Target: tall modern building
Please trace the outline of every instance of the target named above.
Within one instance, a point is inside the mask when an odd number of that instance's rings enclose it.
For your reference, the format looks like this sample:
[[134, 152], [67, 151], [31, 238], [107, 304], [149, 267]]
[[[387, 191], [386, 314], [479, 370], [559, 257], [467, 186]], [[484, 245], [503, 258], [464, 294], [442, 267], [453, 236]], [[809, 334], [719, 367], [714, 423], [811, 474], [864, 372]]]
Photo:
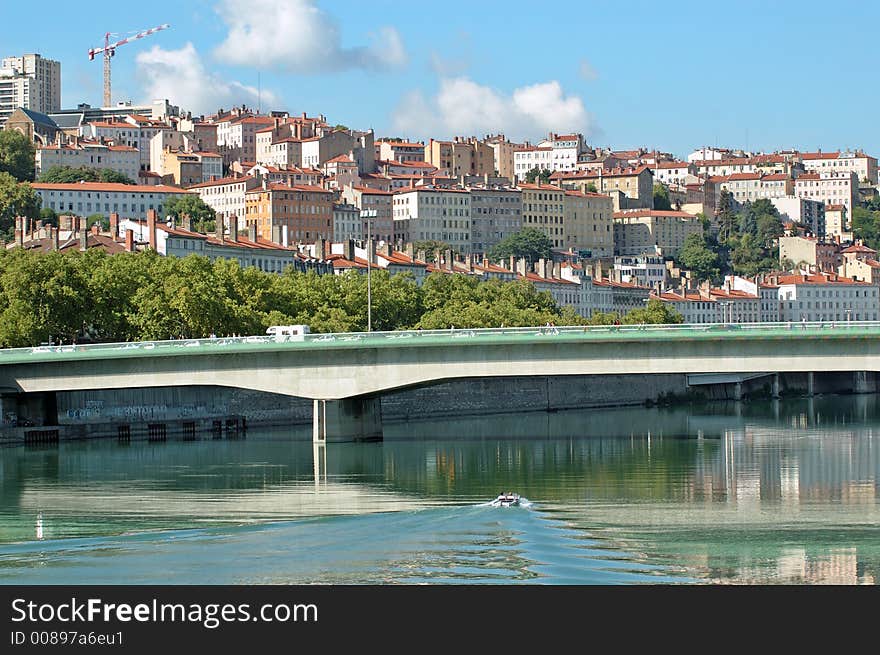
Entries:
[[0, 63], [0, 127], [4, 124], [9, 116], [19, 107], [36, 111], [45, 114], [58, 111], [61, 107], [61, 62], [44, 58], [39, 54], [26, 54], [19, 57], [4, 57]]

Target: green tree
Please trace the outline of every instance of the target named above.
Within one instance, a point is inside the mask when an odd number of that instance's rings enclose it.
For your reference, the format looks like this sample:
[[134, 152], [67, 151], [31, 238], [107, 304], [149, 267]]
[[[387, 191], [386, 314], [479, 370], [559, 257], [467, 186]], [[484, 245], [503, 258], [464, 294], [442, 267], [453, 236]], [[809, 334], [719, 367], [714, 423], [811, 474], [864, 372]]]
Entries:
[[0, 172], [0, 239], [13, 240], [16, 216], [22, 216], [35, 219], [39, 216], [41, 200], [30, 184], [25, 182], [19, 183], [10, 173]]
[[723, 189], [720, 194], [718, 206], [717, 219], [719, 227], [719, 232], [718, 236], [720, 243], [724, 243], [733, 235], [737, 233], [737, 216], [733, 209], [733, 198], [727, 190]]
[[549, 183], [552, 172], [547, 169], [541, 169], [536, 166], [526, 173], [525, 181], [530, 184], [535, 184], [537, 179], [542, 183]]
[[95, 223], [99, 224], [102, 231], [106, 231], [110, 229], [110, 224], [109, 219], [104, 214], [96, 213], [89, 215], [86, 219], [86, 224], [87, 228], [91, 228]]
[[212, 230], [216, 216], [215, 210], [208, 205], [196, 193], [189, 193], [185, 195], [170, 198], [165, 204], [165, 210], [166, 216], [180, 218], [184, 216], [189, 216], [192, 222], [193, 231], [207, 233]]
[[0, 171], [11, 175], [18, 181], [33, 181], [35, 173], [35, 147], [26, 136], [15, 130], [0, 130]]
[[872, 211], [864, 207], [857, 206], [853, 208], [851, 223], [853, 233], [855, 238], [860, 239], [869, 247], [876, 249], [880, 246], [880, 211]]
[[622, 322], [626, 324], [676, 324], [683, 323], [683, 317], [668, 304], [657, 298], [650, 298], [645, 308], [636, 309], [631, 311], [625, 315]]
[[39, 217], [45, 224], [55, 226], [53, 227], [58, 227], [58, 216], [57, 212], [53, 208], [45, 207], [40, 210]]
[[593, 182], [588, 182], [584, 187], [584, 191], [590, 193], [598, 193], [598, 190], [595, 183]]
[[653, 187], [653, 201], [655, 210], [671, 210], [672, 208], [669, 198], [668, 189], [665, 184], [659, 183], [655, 183]]
[[40, 182], [51, 183], [76, 183], [81, 181], [88, 182], [99, 182], [99, 174], [97, 170], [91, 168], [83, 167], [53, 166], [43, 172], [39, 177]]
[[493, 261], [507, 260], [510, 256], [526, 258], [529, 262], [535, 262], [542, 258], [549, 259], [552, 254], [552, 242], [548, 236], [536, 228], [526, 228], [507, 237], [490, 249], [488, 255], [489, 259]]
[[698, 234], [691, 234], [686, 239], [682, 247], [679, 251], [676, 260], [683, 268], [692, 271], [699, 280], [708, 280], [717, 279], [720, 275], [719, 259], [717, 254], [707, 246], [705, 238]]
[[135, 185], [136, 181], [130, 178], [124, 174], [117, 171], [105, 168], [100, 170], [99, 175], [99, 181], [110, 183], [118, 183], [130, 185]]

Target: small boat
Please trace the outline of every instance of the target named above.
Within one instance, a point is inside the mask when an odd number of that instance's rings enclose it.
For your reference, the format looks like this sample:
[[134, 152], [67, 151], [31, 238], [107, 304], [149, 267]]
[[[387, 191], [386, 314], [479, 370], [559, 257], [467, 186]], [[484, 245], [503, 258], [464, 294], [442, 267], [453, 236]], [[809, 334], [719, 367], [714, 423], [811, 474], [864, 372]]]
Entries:
[[493, 507], [504, 507], [519, 506], [520, 502], [520, 497], [518, 494], [511, 492], [503, 492], [494, 500], [489, 504]]

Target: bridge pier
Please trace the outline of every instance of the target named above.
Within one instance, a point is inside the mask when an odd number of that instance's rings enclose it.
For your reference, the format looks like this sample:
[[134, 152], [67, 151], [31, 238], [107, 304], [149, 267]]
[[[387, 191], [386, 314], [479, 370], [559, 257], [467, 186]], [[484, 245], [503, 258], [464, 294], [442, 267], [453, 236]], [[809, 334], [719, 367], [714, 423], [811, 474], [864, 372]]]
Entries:
[[313, 400], [313, 443], [360, 441], [381, 441], [383, 437], [381, 414], [381, 402], [379, 397], [356, 397], [337, 400]]
[[854, 372], [854, 378], [853, 391], [857, 394], [863, 394], [874, 393], [877, 391], [876, 378], [873, 373], [865, 371], [858, 371]]
[[815, 376], [814, 372], [807, 372], [807, 386], [806, 393], [810, 397], [814, 396], [815, 384]]
[[777, 373], [772, 376], [771, 381], [771, 397], [774, 399], [779, 399], [781, 396], [781, 384], [780, 375]]

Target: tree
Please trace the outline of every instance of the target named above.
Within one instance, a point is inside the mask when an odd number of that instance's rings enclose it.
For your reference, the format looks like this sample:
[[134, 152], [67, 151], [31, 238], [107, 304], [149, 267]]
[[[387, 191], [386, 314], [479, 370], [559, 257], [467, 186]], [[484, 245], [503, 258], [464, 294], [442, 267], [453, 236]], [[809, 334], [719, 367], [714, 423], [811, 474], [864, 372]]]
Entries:
[[625, 315], [622, 322], [626, 324], [676, 324], [683, 323], [683, 317], [668, 304], [657, 298], [650, 298], [645, 308], [636, 309], [631, 311]]
[[5, 172], [0, 172], [0, 239], [12, 240], [13, 236], [16, 216], [21, 216], [36, 219], [39, 215], [41, 200], [29, 183], [24, 182], [20, 183], [11, 175]]
[[549, 259], [552, 254], [552, 242], [546, 234], [534, 228], [526, 228], [521, 231], [508, 236], [489, 250], [488, 257], [494, 261], [505, 260], [512, 256], [519, 258], [524, 258], [531, 262], [535, 262], [541, 259]]
[[59, 183], [97, 182], [118, 183], [133, 185], [136, 183], [123, 174], [109, 169], [96, 169], [84, 167], [52, 166], [41, 174], [40, 182]]
[[653, 201], [655, 210], [671, 210], [672, 208], [669, 198], [668, 189], [663, 183], [655, 183], [653, 187]]
[[540, 168], [536, 166], [526, 173], [525, 181], [530, 184], [535, 184], [537, 179], [543, 184], [549, 183], [552, 174], [550, 170]]
[[588, 182], [584, 187], [584, 191], [588, 193], [598, 193], [598, 190], [595, 183], [593, 182]]
[[705, 238], [698, 234], [691, 234], [686, 239], [682, 247], [679, 251], [676, 260], [683, 268], [692, 271], [699, 280], [706, 280], [717, 279], [720, 275], [719, 260], [717, 254], [708, 247]]
[[205, 203], [199, 196], [194, 193], [189, 193], [184, 195], [173, 197], [165, 202], [165, 210], [166, 216], [172, 216], [180, 218], [186, 215], [191, 218], [193, 230], [198, 232], [207, 233], [217, 217], [215, 210]]
[[45, 207], [40, 210], [39, 217], [43, 222], [44, 224], [53, 226], [58, 228], [58, 216], [57, 212], [53, 208]]
[[719, 225], [719, 240], [722, 244], [726, 242], [729, 237], [736, 233], [736, 226], [737, 216], [733, 209], [733, 200], [729, 192], [724, 188], [719, 197], [717, 220]]
[[105, 168], [100, 170], [99, 175], [99, 179], [101, 182], [114, 183], [118, 183], [130, 185], [135, 185], [136, 182], [124, 174], [114, 170]]
[[0, 171], [10, 174], [18, 181], [33, 181], [35, 172], [35, 147], [26, 136], [15, 130], [0, 130]]
[[851, 226], [855, 238], [860, 239], [869, 247], [876, 249], [880, 246], [880, 211], [872, 211], [863, 207], [855, 206], [852, 212]]
[[96, 213], [88, 216], [86, 220], [86, 227], [90, 228], [96, 223], [101, 226], [101, 230], [106, 231], [110, 229], [110, 223], [108, 218], [104, 214]]

